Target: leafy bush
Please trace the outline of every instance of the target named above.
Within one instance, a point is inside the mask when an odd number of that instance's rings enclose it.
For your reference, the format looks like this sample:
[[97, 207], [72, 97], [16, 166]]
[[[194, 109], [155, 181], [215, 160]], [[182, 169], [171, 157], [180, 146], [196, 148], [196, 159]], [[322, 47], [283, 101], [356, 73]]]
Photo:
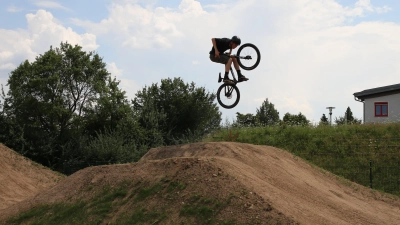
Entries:
[[168, 79], [161, 80], [161, 85], [153, 84], [149, 87], [146, 87], [137, 93], [133, 102], [133, 110], [137, 113], [139, 122], [142, 127], [154, 128], [162, 134], [162, 138], [166, 145], [175, 144], [181, 140], [184, 142], [187, 140], [199, 140], [206, 134], [218, 127], [221, 121], [221, 114], [218, 110], [218, 106], [214, 102], [216, 95], [208, 92], [203, 88], [196, 87], [194, 83], [189, 84], [185, 83], [180, 78]]

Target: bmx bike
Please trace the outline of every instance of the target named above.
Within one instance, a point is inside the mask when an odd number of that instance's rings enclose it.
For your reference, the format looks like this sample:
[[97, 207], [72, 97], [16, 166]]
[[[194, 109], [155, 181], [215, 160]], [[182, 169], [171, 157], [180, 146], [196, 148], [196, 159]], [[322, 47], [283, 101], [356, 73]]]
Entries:
[[[217, 92], [217, 101], [223, 108], [230, 109], [234, 107], [239, 103], [240, 97], [240, 93], [236, 83], [243, 82], [237, 80], [233, 71], [232, 66], [230, 69], [231, 75], [232, 73], [233, 81], [232, 79], [233, 84], [223, 83], [219, 88]], [[238, 63], [240, 67], [245, 70], [252, 70], [256, 68], [260, 62], [261, 56], [259, 49], [255, 45], [250, 43], [245, 44], [241, 45], [236, 54], [231, 56], [237, 58]], [[221, 73], [219, 73], [218, 84], [222, 81]]]

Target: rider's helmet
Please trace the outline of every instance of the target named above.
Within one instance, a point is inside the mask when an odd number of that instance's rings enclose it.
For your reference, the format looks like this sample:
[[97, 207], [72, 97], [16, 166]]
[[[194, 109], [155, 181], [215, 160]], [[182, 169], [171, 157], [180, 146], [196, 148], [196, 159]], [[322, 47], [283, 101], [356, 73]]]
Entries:
[[231, 40], [231, 41], [237, 45], [240, 45], [241, 43], [241, 39], [237, 36], [233, 36]]

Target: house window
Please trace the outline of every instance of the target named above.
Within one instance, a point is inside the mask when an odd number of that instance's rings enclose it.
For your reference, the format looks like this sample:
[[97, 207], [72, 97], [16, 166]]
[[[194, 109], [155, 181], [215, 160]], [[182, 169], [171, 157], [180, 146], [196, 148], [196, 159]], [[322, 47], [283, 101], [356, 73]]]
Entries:
[[387, 117], [388, 115], [388, 103], [386, 102], [375, 102], [375, 117]]

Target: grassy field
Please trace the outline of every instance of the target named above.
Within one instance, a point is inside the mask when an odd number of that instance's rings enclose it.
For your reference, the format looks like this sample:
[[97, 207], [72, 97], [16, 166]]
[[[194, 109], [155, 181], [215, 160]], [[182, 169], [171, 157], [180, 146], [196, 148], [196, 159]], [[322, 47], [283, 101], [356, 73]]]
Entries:
[[337, 126], [320, 126], [316, 127], [298, 126], [283, 126], [257, 127], [228, 128], [222, 129], [210, 136], [206, 141], [233, 141], [261, 145], [268, 145], [287, 150], [297, 156], [307, 160], [313, 164], [359, 184], [373, 188], [382, 191], [400, 196], [400, 123], [386, 124], [349, 125]]
[[[40, 205], [30, 210], [8, 220], [6, 224], [36, 224], [51, 225], [74, 224], [86, 224], [90, 225], [101, 224], [162, 224], [176, 207], [165, 207], [166, 203], [180, 206], [180, 215], [193, 223], [181, 223], [182, 225], [187, 224], [227, 224], [234, 225], [238, 224], [234, 220], [220, 221], [215, 219], [217, 213], [229, 205], [231, 198], [225, 199], [209, 198], [194, 193], [185, 200], [186, 204], [181, 206], [177, 201], [182, 201], [182, 198], [175, 194], [186, 189], [186, 183], [164, 180], [154, 185], [147, 185], [140, 182], [133, 183], [128, 181], [125, 181], [113, 187], [106, 186], [101, 190], [96, 190], [99, 194], [85, 200], [66, 203], [55, 203], [47, 205]], [[151, 198], [160, 200], [159, 204], [150, 206], [148, 202]], [[86, 193], [93, 192], [92, 187], [87, 188]]]

